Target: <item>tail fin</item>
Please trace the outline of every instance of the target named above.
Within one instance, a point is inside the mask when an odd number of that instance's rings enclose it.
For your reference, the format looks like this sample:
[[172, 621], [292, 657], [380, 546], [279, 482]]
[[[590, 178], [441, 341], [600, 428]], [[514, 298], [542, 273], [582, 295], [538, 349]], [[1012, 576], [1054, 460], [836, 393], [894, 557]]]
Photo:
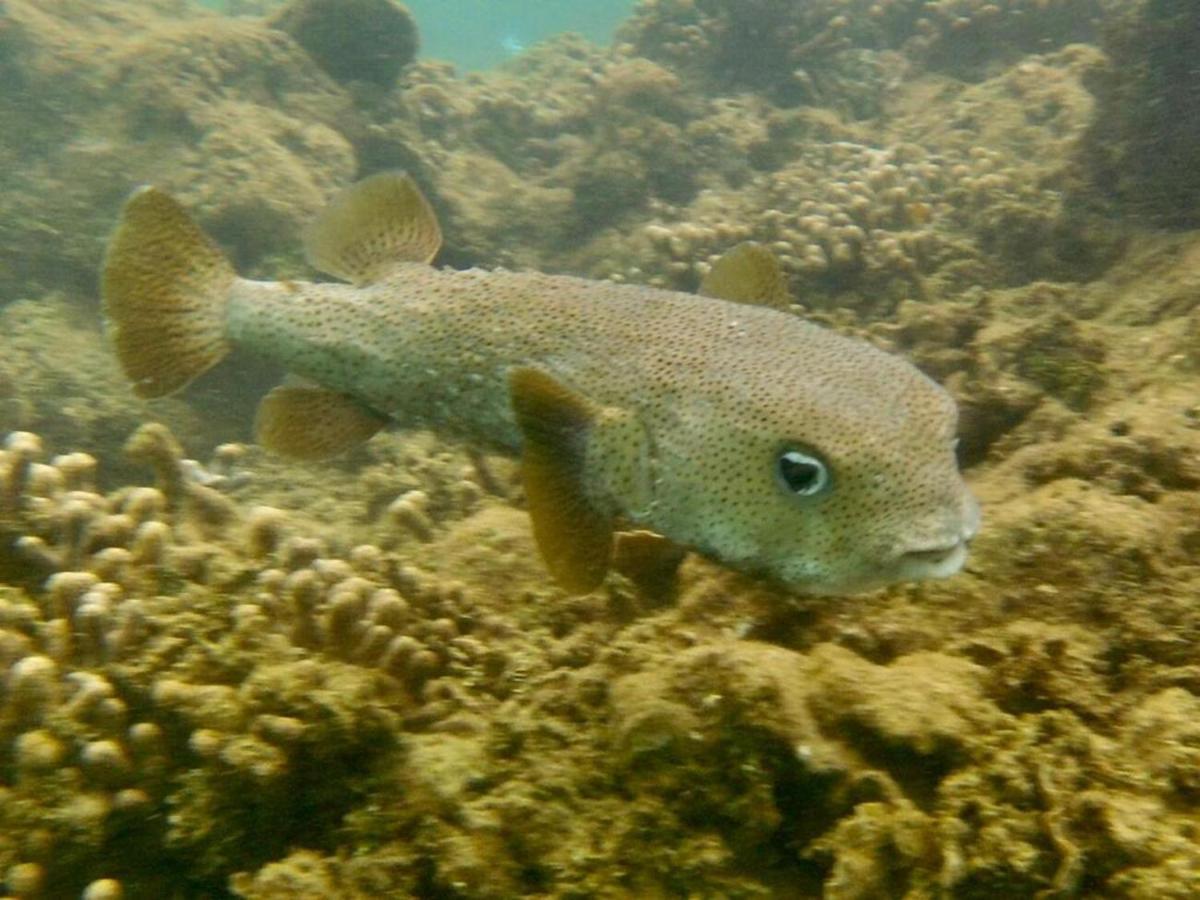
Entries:
[[139, 397], [158, 397], [176, 391], [220, 361], [229, 350], [224, 324], [226, 308], [235, 273], [227, 259], [173, 198], [155, 187], [142, 187], [129, 198], [107, 249], [102, 274], [103, 304], [120, 363]]

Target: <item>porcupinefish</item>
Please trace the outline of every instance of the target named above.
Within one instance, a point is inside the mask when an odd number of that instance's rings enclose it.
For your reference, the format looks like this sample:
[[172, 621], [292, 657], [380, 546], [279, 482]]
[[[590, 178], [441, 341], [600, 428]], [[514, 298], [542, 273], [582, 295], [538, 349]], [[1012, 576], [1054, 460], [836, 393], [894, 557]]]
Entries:
[[552, 576], [569, 592], [598, 587], [612, 564], [616, 532], [625, 528], [649, 531], [719, 562], [811, 593], [848, 594], [895, 582], [950, 576], [962, 566], [980, 514], [955, 462], [956, 405], [947, 392], [905, 360], [776, 308], [787, 297], [778, 263], [762, 245], [742, 244], [715, 263], [697, 295], [627, 284], [532, 272], [437, 269], [430, 264], [441, 246], [441, 231], [431, 206], [408, 175], [382, 172], [345, 189], [305, 232], [305, 251], [312, 266], [350, 284], [244, 280], [174, 199], [155, 187], [140, 188], [127, 200], [106, 254], [102, 280], [104, 308], [119, 360], [137, 395], [156, 398], [181, 388], [238, 346], [273, 361], [300, 378], [269, 391], [256, 414], [256, 439], [270, 450], [301, 459], [327, 458], [366, 440], [391, 420], [519, 450], [536, 544]]

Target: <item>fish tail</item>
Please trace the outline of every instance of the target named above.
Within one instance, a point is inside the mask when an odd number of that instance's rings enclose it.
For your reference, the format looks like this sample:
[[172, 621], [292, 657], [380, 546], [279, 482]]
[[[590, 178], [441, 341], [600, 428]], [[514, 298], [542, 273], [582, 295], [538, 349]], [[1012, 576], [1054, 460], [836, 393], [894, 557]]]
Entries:
[[154, 187], [141, 187], [127, 201], [106, 252], [101, 278], [104, 310], [120, 364], [139, 397], [160, 397], [180, 389], [221, 360], [231, 349], [225, 333], [226, 312], [236, 273], [222, 252], [171, 196]]

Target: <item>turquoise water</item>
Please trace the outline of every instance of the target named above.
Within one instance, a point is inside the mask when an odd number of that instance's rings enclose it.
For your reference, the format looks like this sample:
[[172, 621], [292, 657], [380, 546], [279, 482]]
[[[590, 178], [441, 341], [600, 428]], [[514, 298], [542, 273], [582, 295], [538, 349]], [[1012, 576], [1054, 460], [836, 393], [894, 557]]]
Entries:
[[514, 55], [532, 44], [558, 33], [569, 31], [577, 32], [597, 43], [609, 43], [616, 27], [635, 7], [635, 0], [596, 0], [590, 3], [572, 0], [413, 0], [406, 4], [417, 19], [422, 41], [421, 52], [422, 57], [450, 60], [464, 70], [488, 68]]
[[[490, 68], [518, 54], [524, 49], [551, 36], [568, 31], [579, 33], [597, 44], [608, 44], [620, 22], [629, 15], [637, 0], [595, 0], [588, 2], [565, 0], [411, 0], [406, 4], [418, 22], [421, 38], [421, 57], [446, 60], [467, 71]], [[227, 0], [200, 0], [201, 5], [224, 11], [236, 10], [238, 5]]]

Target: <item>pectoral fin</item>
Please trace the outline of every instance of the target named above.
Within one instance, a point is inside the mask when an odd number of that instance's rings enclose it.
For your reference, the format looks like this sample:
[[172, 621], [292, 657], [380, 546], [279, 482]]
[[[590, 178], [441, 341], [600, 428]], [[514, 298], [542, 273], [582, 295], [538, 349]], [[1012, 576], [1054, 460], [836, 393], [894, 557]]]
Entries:
[[357, 182], [340, 193], [304, 232], [304, 246], [309, 263], [319, 270], [359, 285], [377, 281], [402, 262], [430, 262], [441, 246], [442, 236], [435, 214], [424, 196], [410, 176], [397, 172], [383, 172]]
[[716, 261], [701, 283], [699, 290], [701, 295], [738, 302], [784, 309], [789, 305], [791, 299], [788, 291], [786, 278], [775, 255], [763, 245], [755, 242], [742, 242], [728, 251]]
[[305, 461], [321, 460], [337, 455], [363, 443], [385, 426], [387, 420], [345, 395], [316, 386], [282, 385], [269, 392], [260, 403], [255, 424], [256, 440], [266, 448], [281, 455]]
[[614, 523], [611, 515], [597, 508], [586, 492], [585, 475], [586, 447], [600, 411], [551, 376], [533, 367], [516, 368], [509, 376], [510, 398], [523, 441], [522, 473], [535, 539], [549, 571], [562, 588], [572, 593], [585, 593], [599, 586], [608, 570], [613, 554]]

